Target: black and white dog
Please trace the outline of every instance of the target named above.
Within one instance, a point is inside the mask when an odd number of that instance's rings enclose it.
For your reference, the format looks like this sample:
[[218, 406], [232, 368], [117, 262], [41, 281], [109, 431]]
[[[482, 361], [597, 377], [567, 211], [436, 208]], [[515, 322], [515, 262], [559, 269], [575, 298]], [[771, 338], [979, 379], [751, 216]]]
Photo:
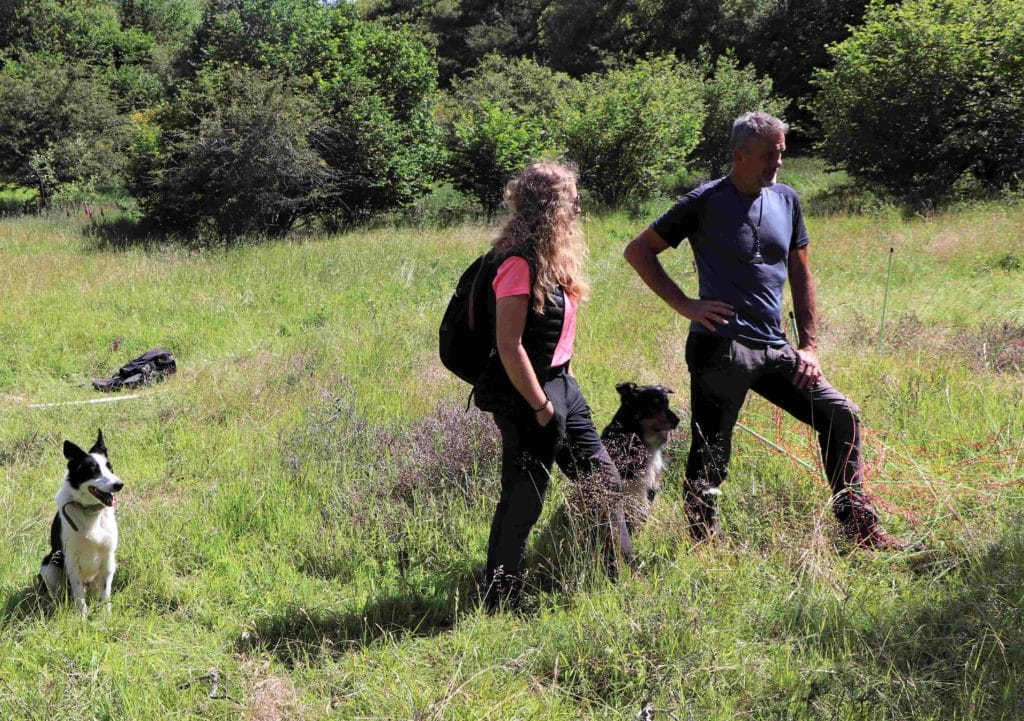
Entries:
[[108, 456], [101, 430], [96, 441], [87, 453], [70, 441], [64, 441], [63, 452], [68, 462], [65, 477], [56, 497], [57, 511], [51, 526], [50, 538], [51, 550], [43, 559], [39, 575], [52, 597], [59, 598], [69, 589], [78, 611], [84, 615], [87, 611], [86, 594], [106, 603], [108, 610], [112, 582], [116, 567], [115, 555], [118, 542], [118, 531], [114, 510], [116, 500], [113, 494], [123, 489], [123, 482], [115, 475]]
[[661, 385], [638, 385], [632, 382], [623, 382], [616, 385], [620, 398], [620, 407], [602, 433], [602, 439], [625, 484], [624, 504], [627, 523], [631, 534], [646, 522], [650, 516], [661, 487], [660, 479], [664, 469], [663, 448], [669, 439], [671, 431], [677, 427], [680, 419], [669, 407], [669, 396], [673, 391]]

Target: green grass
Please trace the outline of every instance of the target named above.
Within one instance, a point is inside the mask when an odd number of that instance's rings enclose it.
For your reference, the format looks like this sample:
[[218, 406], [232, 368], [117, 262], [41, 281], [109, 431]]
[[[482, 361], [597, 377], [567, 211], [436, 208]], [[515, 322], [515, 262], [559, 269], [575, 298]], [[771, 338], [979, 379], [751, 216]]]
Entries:
[[[1018, 252], [1022, 207], [992, 204], [911, 220], [884, 209], [872, 215], [811, 215], [809, 222], [822, 317], [822, 355], [829, 378], [861, 405], [867, 425], [868, 482], [893, 530], [928, 544], [928, 554], [856, 553], [837, 540], [823, 482], [741, 432], [724, 501], [725, 542], [697, 548], [686, 537], [680, 508], [686, 434], [675, 439], [658, 515], [637, 541], [644, 566], [638, 576], [610, 585], [586, 558], [569, 565], [555, 590], [533, 590], [524, 616], [485, 616], [472, 600], [497, 490], [494, 434], [486, 418], [463, 412], [467, 391], [435, 361], [436, 325], [458, 272], [482, 249], [493, 230], [470, 226], [444, 231], [395, 228], [206, 252], [159, 246], [105, 251], [62, 216], [0, 222], [0, 454], [5, 476], [0, 492], [7, 519], [0, 536], [0, 719], [631, 719], [648, 699], [662, 718], [1002, 719], [1024, 714], [1022, 467], [1024, 428], [1024, 273], [1004, 258]], [[622, 247], [643, 223], [619, 215], [587, 219], [594, 296], [581, 315], [576, 368], [601, 427], [614, 412], [617, 381], [662, 382], [677, 389], [675, 404], [686, 411], [685, 320], [671, 316], [620, 260]], [[90, 443], [101, 426], [126, 487], [119, 510], [122, 541], [112, 614], [80, 619], [67, 605], [52, 606], [32, 591], [62, 470], [61, 440]], [[87, 384], [149, 347], [167, 347], [179, 357], [179, 374], [133, 401], [30, 409], [29, 405], [94, 399]], [[815, 452], [806, 431], [752, 398], [740, 420], [811, 463]], [[833, 187], [815, 165], [797, 160], [785, 169], [807, 198]], [[686, 250], [665, 255], [668, 269], [692, 291], [696, 279]], [[886, 326], [880, 327], [889, 248], [895, 248]], [[537, 533], [541, 533], [566, 490], [559, 478]], [[209, 698], [211, 671], [218, 672], [218, 698]]]
[[10, 214], [14, 215], [22, 213], [38, 194], [36, 189], [10, 184], [0, 183], [0, 216], [6, 214]]

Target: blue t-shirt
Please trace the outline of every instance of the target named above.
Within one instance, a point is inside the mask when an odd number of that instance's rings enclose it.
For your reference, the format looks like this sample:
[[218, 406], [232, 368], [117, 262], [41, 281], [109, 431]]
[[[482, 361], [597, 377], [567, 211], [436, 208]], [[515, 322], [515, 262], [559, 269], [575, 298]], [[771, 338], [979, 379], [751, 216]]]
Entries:
[[[726, 325], [718, 326], [715, 335], [777, 346], [787, 343], [781, 319], [782, 296], [788, 273], [788, 258], [791, 250], [807, 246], [809, 241], [798, 196], [791, 187], [777, 183], [753, 196], [740, 193], [727, 176], [693, 190], [651, 224], [651, 228], [674, 249], [685, 239], [689, 239], [696, 261], [700, 299], [723, 301], [733, 306], [735, 313]], [[709, 331], [697, 322], [691, 322], [691, 332], [710, 335]], [[761, 263], [752, 262], [755, 256], [755, 229], [759, 240]]]

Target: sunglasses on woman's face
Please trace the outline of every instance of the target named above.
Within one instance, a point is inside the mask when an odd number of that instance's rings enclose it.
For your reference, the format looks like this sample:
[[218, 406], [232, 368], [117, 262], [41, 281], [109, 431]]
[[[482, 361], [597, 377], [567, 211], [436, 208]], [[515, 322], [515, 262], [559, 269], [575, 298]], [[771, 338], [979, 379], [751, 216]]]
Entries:
[[575, 196], [572, 201], [572, 208], [574, 212], [579, 213], [581, 210], [581, 205], [579, 196]]

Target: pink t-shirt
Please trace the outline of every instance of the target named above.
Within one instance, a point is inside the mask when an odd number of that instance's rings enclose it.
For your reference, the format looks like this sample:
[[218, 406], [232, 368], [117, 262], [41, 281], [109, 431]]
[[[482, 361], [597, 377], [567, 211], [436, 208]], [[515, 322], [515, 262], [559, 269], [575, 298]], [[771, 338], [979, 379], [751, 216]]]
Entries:
[[[529, 296], [531, 291], [529, 263], [519, 256], [511, 256], [505, 260], [499, 268], [492, 284], [496, 299], [512, 296], [523, 295]], [[565, 313], [561, 334], [555, 349], [551, 365], [555, 367], [563, 365], [572, 358], [576, 326], [576, 304], [568, 293], [564, 293]]]

